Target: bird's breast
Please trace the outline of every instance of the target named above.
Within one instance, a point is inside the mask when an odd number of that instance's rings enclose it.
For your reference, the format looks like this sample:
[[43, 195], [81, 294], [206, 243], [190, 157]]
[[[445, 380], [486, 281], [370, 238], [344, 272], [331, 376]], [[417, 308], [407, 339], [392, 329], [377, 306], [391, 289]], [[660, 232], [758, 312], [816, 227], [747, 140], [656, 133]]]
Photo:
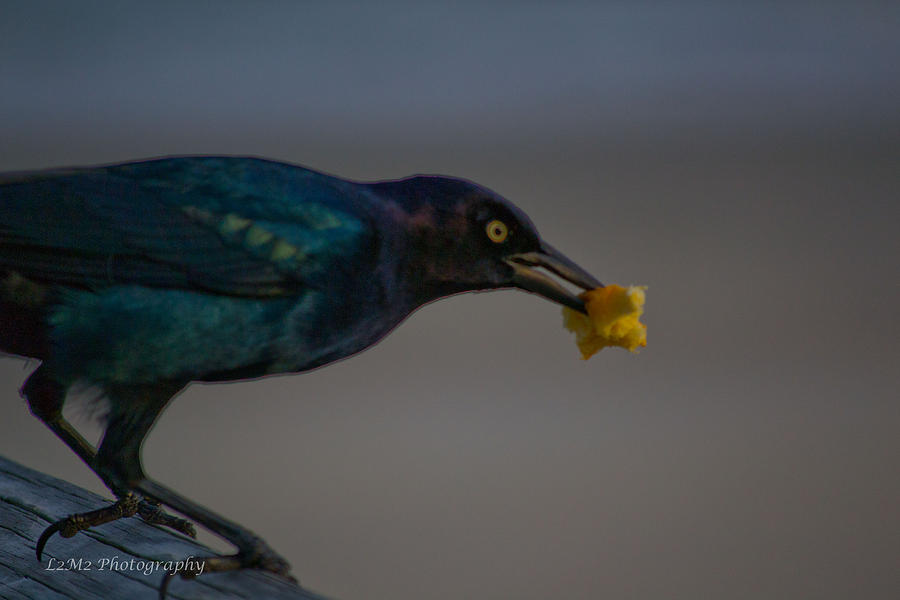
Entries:
[[69, 380], [84, 379], [93, 384], [150, 382], [168, 379], [203, 380], [224, 380], [303, 371], [352, 355], [381, 339], [397, 322], [377, 303], [378, 293], [339, 294], [328, 290], [308, 290], [296, 296], [272, 299], [239, 298], [176, 290], [162, 290], [123, 285], [100, 292], [70, 291], [48, 318], [54, 353], [51, 357], [55, 370]]

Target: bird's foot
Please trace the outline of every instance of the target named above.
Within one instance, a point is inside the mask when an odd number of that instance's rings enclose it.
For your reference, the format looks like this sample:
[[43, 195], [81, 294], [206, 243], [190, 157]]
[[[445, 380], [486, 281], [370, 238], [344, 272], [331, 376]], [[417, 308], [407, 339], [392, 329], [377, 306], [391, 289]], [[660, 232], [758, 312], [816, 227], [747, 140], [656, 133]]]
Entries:
[[158, 504], [142, 498], [131, 492], [127, 492], [119, 497], [117, 501], [112, 504], [96, 510], [70, 515], [52, 524], [45, 529], [39, 538], [36, 547], [36, 555], [39, 562], [42, 557], [43, 551], [50, 538], [56, 533], [65, 538], [73, 537], [79, 532], [95, 526], [111, 522], [119, 519], [138, 515], [147, 522], [168, 527], [191, 537], [196, 537], [196, 531], [192, 523], [184, 519], [170, 515], [161, 509]]
[[277, 575], [294, 584], [299, 584], [298, 580], [289, 574], [290, 566], [288, 562], [270, 548], [265, 542], [257, 538], [250, 547], [241, 551], [234, 555], [209, 557], [185, 561], [185, 568], [168, 572], [163, 579], [159, 592], [159, 599], [164, 600], [170, 583], [175, 576], [179, 576], [183, 579], [193, 579], [204, 573], [229, 571], [245, 569], [253, 569], [262, 570]]
[[131, 493], [126, 493], [111, 505], [92, 511], [81, 513], [73, 514], [52, 524], [44, 530], [37, 542], [36, 549], [37, 560], [41, 560], [43, 550], [47, 542], [53, 534], [58, 532], [64, 538], [72, 537], [80, 531], [102, 524], [117, 520], [121, 518], [132, 516], [137, 513], [140, 501], [139, 497]]

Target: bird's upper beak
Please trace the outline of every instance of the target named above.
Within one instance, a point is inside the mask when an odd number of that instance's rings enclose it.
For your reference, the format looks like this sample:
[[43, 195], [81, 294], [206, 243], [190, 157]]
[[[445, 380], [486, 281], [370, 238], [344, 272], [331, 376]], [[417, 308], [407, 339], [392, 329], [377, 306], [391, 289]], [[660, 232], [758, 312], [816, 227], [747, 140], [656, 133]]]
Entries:
[[542, 268], [579, 287], [588, 290], [603, 286], [603, 284], [575, 263], [548, 244], [542, 243], [540, 251], [514, 254], [504, 259], [514, 270], [512, 282], [515, 286], [581, 312], [586, 312], [583, 300], [549, 276], [536, 269]]

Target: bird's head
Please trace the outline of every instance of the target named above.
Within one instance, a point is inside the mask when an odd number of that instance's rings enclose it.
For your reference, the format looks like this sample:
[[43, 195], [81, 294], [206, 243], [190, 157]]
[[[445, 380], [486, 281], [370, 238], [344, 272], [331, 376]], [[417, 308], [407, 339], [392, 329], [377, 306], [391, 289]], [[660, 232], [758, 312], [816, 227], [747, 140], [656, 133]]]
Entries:
[[534, 225], [524, 212], [494, 192], [469, 181], [438, 176], [417, 176], [401, 180], [377, 183], [373, 186], [382, 197], [395, 203], [400, 227], [404, 232], [404, 255], [401, 279], [407, 283], [417, 302], [424, 302], [459, 292], [515, 287], [539, 295], [552, 301], [584, 312], [584, 303], [577, 295], [562, 285], [556, 277], [585, 290], [602, 286], [597, 279], [541, 239]]

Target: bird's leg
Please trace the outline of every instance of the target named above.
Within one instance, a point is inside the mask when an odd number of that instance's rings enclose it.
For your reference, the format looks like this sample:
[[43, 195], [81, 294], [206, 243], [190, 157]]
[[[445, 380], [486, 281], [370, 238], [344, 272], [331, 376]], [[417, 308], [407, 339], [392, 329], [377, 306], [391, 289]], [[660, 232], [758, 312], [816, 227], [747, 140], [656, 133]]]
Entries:
[[249, 568], [263, 570], [280, 576], [294, 583], [298, 583], [296, 579], [289, 574], [290, 566], [288, 562], [269, 547], [267, 543], [251, 531], [210, 511], [152, 480], [145, 479], [134, 487], [142, 494], [155, 499], [185, 515], [231, 543], [238, 549], [235, 555], [209, 557], [197, 562], [197, 571], [185, 570], [178, 573], [172, 572], [167, 573], [161, 584], [159, 598], [164, 600], [171, 581], [177, 573], [184, 579], [190, 579], [206, 572], [222, 572]]
[[[112, 415], [97, 455], [97, 469], [104, 479], [159, 502], [183, 514], [236, 546], [238, 552], [232, 556], [207, 558], [197, 564], [201, 570], [197, 572], [182, 572], [182, 576], [191, 577], [206, 571], [223, 571], [250, 568], [263, 570], [287, 577], [291, 566], [271, 549], [259, 536], [191, 501], [145, 476], [142, 466], [140, 452], [143, 441], [156, 419], [171, 397], [179, 390], [180, 386], [167, 389], [161, 385], [143, 388], [131, 387], [124, 390], [107, 390], [112, 404]], [[167, 576], [162, 589], [163, 594], [170, 578]]]
[[62, 410], [67, 390], [60, 384], [46, 376], [42, 365], [29, 377], [21, 389], [19, 394], [28, 402], [31, 413], [40, 420], [68, 446], [92, 469], [97, 450], [63, 417]]
[[[138, 498], [131, 492], [110, 487], [119, 500], [112, 505], [90, 512], [71, 515], [50, 525], [40, 536], [35, 550], [39, 561], [45, 544], [54, 533], [59, 532], [64, 538], [73, 536], [80, 530], [136, 514], [140, 515], [145, 521], [169, 527], [192, 537], [196, 537], [194, 526], [187, 520], [165, 513], [156, 502]], [[20, 393], [27, 400], [31, 412], [39, 419], [82, 459], [95, 472], [96, 449], [63, 417], [62, 410], [66, 394], [65, 388], [47, 376], [40, 366], [27, 380]]]
[[[234, 556], [205, 558], [204, 571], [223, 571], [250, 568], [263, 570], [287, 577], [291, 566], [276, 553], [257, 535], [236, 523], [230, 521], [152, 480], [146, 478], [133, 486], [138, 492], [148, 497], [153, 498], [185, 515], [236, 546], [238, 551]], [[183, 577], [191, 577], [193, 573], [183, 573]]]

